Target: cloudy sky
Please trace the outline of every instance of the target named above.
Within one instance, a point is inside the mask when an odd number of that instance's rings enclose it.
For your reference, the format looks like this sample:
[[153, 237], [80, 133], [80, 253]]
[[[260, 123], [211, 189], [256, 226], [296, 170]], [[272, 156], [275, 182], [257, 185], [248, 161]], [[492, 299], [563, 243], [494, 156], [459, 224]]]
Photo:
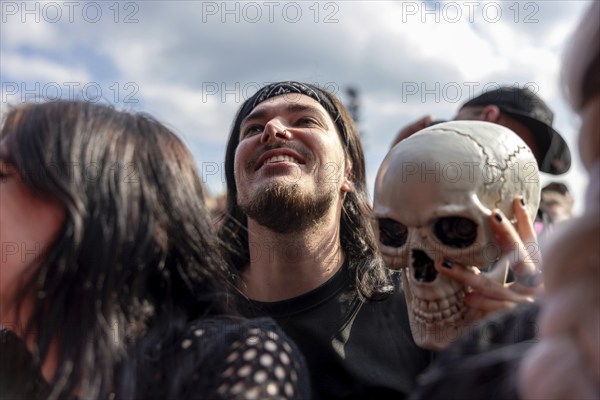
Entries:
[[[1, 105], [63, 97], [113, 103], [119, 108], [148, 111], [177, 132], [191, 149], [212, 195], [224, 190], [222, 163], [230, 124], [239, 105], [265, 83], [288, 79], [310, 82], [333, 91], [347, 103], [349, 86], [358, 91], [359, 110], [358, 121], [363, 136], [370, 187], [391, 141], [400, 127], [428, 113], [440, 119], [450, 119], [460, 104], [483, 91], [502, 85], [528, 86], [546, 100], [555, 113], [555, 126], [575, 151], [578, 122], [561, 97], [559, 82], [560, 59], [568, 38], [590, 1], [478, 1], [155, 1], [57, 1], [39, 2], [3, 1], [0, 5], [0, 59]], [[586, 177], [577, 156], [570, 172], [559, 177], [541, 176], [544, 183], [551, 179], [567, 182], [576, 196], [576, 210], [580, 212]]]

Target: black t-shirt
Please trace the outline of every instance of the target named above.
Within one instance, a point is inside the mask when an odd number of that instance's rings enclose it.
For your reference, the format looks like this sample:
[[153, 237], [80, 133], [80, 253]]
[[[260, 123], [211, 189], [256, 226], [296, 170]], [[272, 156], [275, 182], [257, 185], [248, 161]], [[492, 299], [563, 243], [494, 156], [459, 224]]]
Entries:
[[488, 399], [492, 400], [519, 399], [517, 384], [517, 374], [520, 363], [524, 355], [537, 341], [537, 318], [540, 308], [538, 303], [524, 303], [513, 309], [495, 315], [485, 320], [439, 354], [433, 364], [419, 378], [419, 384], [411, 395], [410, 400], [451, 400]]
[[295, 341], [305, 357], [308, 365], [314, 398], [323, 400], [344, 399], [370, 400], [402, 399], [407, 396], [415, 384], [417, 376], [431, 361], [431, 352], [418, 348], [412, 339], [404, 294], [400, 288], [400, 275], [393, 273], [396, 291], [380, 300], [360, 301], [348, 269], [344, 266], [332, 278], [318, 288], [295, 298], [277, 302], [266, 302], [249, 301], [245, 311], [248, 316], [268, 315], [275, 319], [291, 339]]

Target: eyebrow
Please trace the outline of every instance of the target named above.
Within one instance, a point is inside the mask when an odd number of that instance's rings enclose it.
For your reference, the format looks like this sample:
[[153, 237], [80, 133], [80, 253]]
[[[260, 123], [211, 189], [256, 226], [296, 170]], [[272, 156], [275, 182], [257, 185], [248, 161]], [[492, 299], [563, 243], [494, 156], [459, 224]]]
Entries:
[[[323, 117], [326, 115], [315, 106], [294, 103], [287, 106], [286, 111], [290, 113], [294, 113], [306, 111], [316, 112]], [[268, 111], [264, 109], [262, 109], [255, 111], [251, 112], [248, 116], [243, 119], [240, 126], [242, 126], [249, 121], [260, 119], [264, 117], [268, 114]]]

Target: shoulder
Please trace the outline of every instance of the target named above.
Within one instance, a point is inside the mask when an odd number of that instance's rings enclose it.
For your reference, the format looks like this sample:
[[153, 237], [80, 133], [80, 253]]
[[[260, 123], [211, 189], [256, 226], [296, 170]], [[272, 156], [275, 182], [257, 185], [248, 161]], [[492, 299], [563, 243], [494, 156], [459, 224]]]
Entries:
[[24, 341], [10, 330], [0, 326], [0, 398], [4, 399], [13, 398], [41, 398], [48, 385], [44, 379], [39, 368], [39, 364], [35, 362], [34, 358], [27, 348]]
[[[412, 393], [411, 400], [424, 399], [438, 399], [447, 398], [447, 394], [450, 390], [456, 398], [516, 398], [515, 372], [524, 353], [535, 343], [536, 325], [536, 318], [539, 312], [539, 305], [535, 303], [527, 303], [507, 312], [500, 313], [483, 321], [480, 325], [476, 325], [455, 343], [440, 353], [430, 368], [420, 377], [417, 389]], [[489, 377], [495, 377], [491, 382]]]
[[397, 339], [408, 339], [412, 342], [412, 336], [410, 332], [410, 325], [407, 305], [399, 273], [395, 271], [390, 275], [390, 281], [393, 289], [386, 293], [370, 299], [365, 299], [361, 305], [357, 317], [361, 321], [361, 325], [365, 326], [369, 329], [395, 331], [400, 337], [400, 332], [402, 337]]
[[291, 399], [308, 399], [309, 386], [304, 359], [295, 345], [270, 318], [243, 319], [235, 318], [216, 318], [199, 320], [190, 323], [174, 343], [170, 356], [175, 361], [172, 367], [180, 371], [179, 375], [188, 377], [181, 380], [174, 376], [170, 381], [175, 383], [168, 395], [179, 398], [236, 398], [242, 394], [245, 398], [275, 398], [279, 396]]

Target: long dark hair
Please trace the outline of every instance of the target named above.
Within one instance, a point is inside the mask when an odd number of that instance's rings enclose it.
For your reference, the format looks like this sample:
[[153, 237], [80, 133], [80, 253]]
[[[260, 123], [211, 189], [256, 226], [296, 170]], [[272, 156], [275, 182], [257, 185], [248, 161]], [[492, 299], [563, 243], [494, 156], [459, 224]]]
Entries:
[[[327, 91], [306, 83], [288, 82], [292, 85], [301, 85], [311, 89], [328, 100], [338, 114], [332, 118], [340, 136], [346, 157], [351, 161], [354, 190], [347, 193], [344, 201], [340, 225], [340, 236], [341, 246], [348, 260], [348, 266], [354, 274], [356, 287], [360, 295], [366, 298], [373, 298], [393, 290], [386, 270], [377, 249], [377, 245], [370, 221], [372, 211], [367, 190], [364, 155], [358, 131], [350, 113], [334, 95]], [[275, 83], [260, 90], [241, 106], [232, 127], [228, 141], [225, 160], [225, 171], [227, 187], [227, 209], [219, 231], [221, 241], [228, 244], [226, 255], [230, 264], [239, 271], [247, 265], [249, 261], [247, 218], [237, 204], [237, 191], [234, 174], [234, 159], [239, 140], [239, 131], [243, 119], [249, 111], [247, 106], [254, 103], [258, 97], [271, 87], [279, 84]]]
[[52, 341], [58, 340], [57, 370], [44, 398], [73, 397], [75, 390], [80, 398], [105, 398], [120, 380], [115, 375], [118, 365], [137, 342], [145, 337], [149, 329], [158, 326], [165, 332], [191, 318], [228, 312], [230, 280], [220, 254], [204, 202], [204, 191], [191, 154], [174, 133], [148, 115], [118, 111], [110, 106], [76, 101], [57, 101], [40, 104], [27, 104], [15, 107], [6, 116], [0, 136], [7, 141], [9, 158], [21, 175], [24, 183], [34, 195], [59, 201], [66, 208], [66, 217], [57, 238], [43, 255], [32, 276], [19, 293], [17, 307], [21, 307], [24, 300], [34, 299], [26, 331], [35, 338], [35, 355], [43, 365]]

